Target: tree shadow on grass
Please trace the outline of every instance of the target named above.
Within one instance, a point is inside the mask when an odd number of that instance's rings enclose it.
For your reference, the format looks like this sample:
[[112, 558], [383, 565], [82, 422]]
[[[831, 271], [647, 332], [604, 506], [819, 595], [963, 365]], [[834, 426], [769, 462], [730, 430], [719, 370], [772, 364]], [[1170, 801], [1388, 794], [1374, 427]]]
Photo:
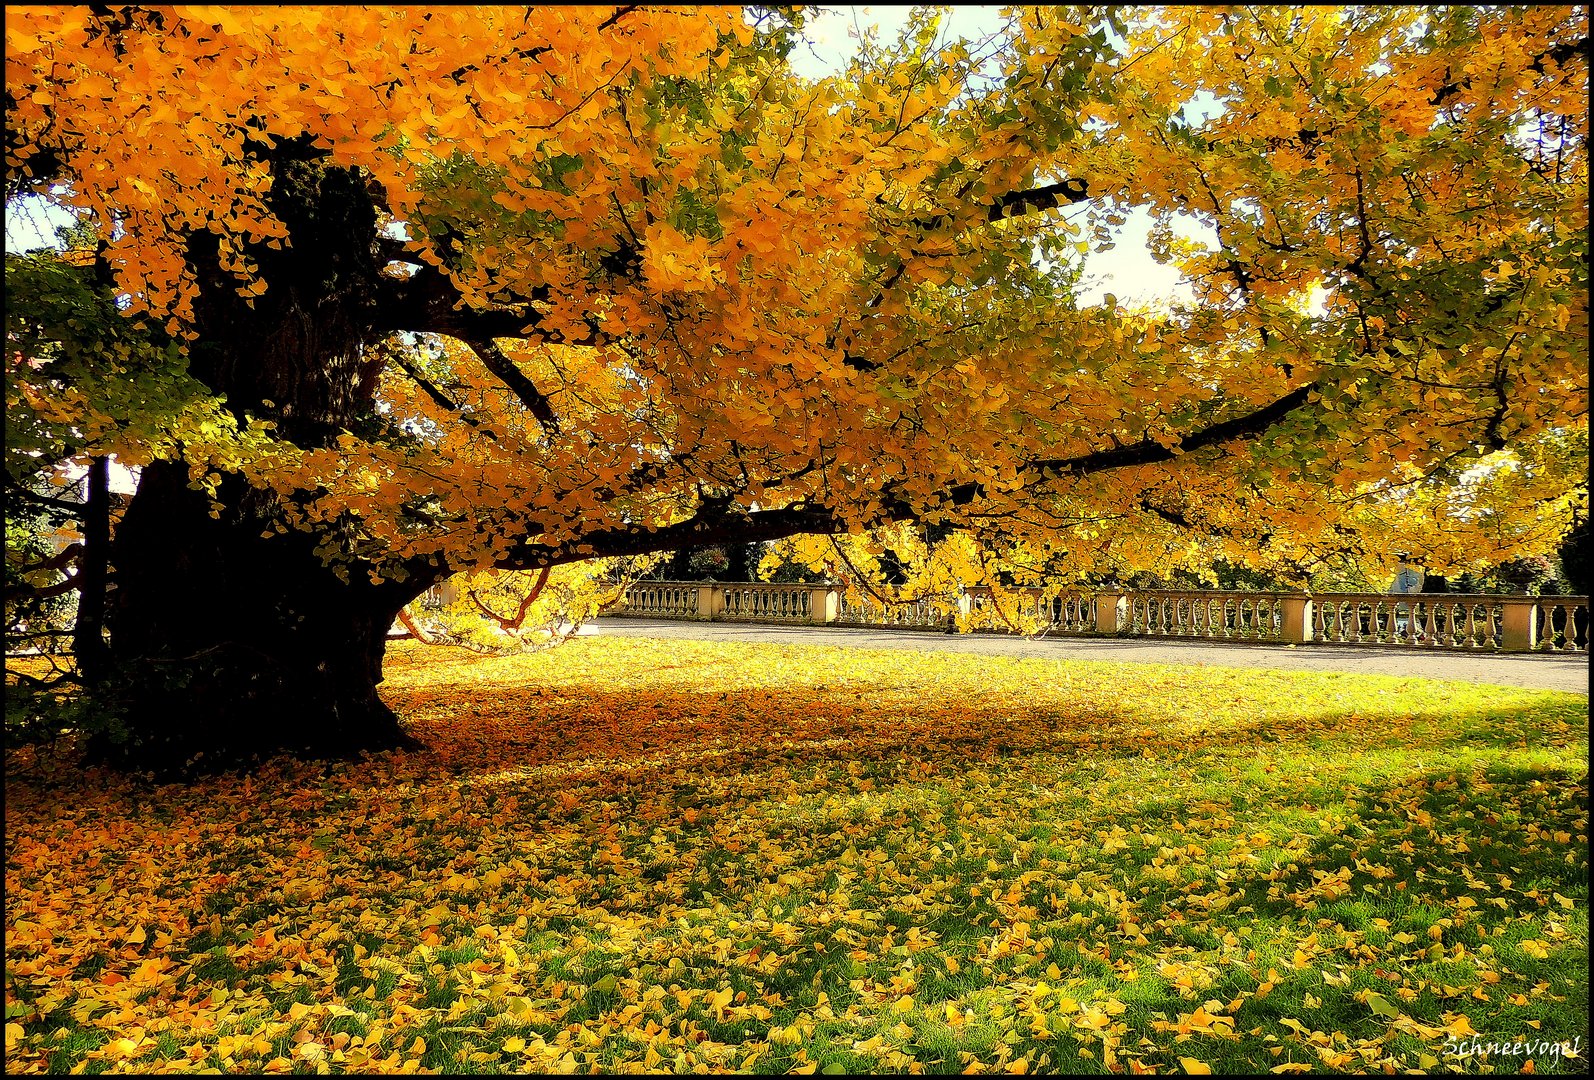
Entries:
[[[1147, 760], [1153, 776], [1171, 769], [1208, 784], [1204, 799], [1242, 815], [1324, 805], [1353, 808], [1359, 836], [1326, 836], [1310, 853], [1290, 852], [1294, 870], [1244, 900], [1261, 910], [1269, 893], [1299, 893], [1319, 874], [1332, 876], [1375, 854], [1385, 880], [1401, 880], [1438, 860], [1470, 871], [1521, 874], [1529, 805], [1486, 818], [1465, 804], [1469, 784], [1540, 786], [1546, 793], [1563, 792], [1578, 782], [1566, 772], [1510, 764], [1508, 758], [1535, 735], [1565, 730], [1561, 704], [1493, 707], [1468, 713], [1393, 708], [1387, 717], [1365, 709], [1326, 709], [1190, 732], [1164, 717], [1148, 719], [1132, 709], [1095, 705], [1072, 710], [1054, 699], [1016, 708], [1010, 700], [985, 708], [976, 700], [878, 703], [866, 690], [819, 696], [766, 690], [585, 692], [566, 696], [532, 684], [499, 686], [490, 709], [445, 701], [396, 701], [433, 749], [394, 759], [395, 775], [410, 780], [450, 774], [462, 785], [513, 792], [528, 819], [568, 820], [596, 800], [645, 802], [653, 813], [702, 811], [712, 821], [716, 795], [733, 786], [747, 798], [794, 784], [807, 794], [781, 814], [764, 815], [790, 843], [842, 847], [857, 839], [833, 833], [836, 808], [804, 820], [803, 803], [846, 794], [862, 797], [860, 814], [873, 815], [896, 799], [900, 813], [944, 814], [955, 830], [951, 792], [973, 771], [1010, 773], [1038, 767], [1048, 772]], [[1135, 791], [1133, 808], [1117, 803], [1075, 806], [1087, 829], [1121, 823], [1127, 810], [1147, 832], [1191, 816], [1188, 792], [1163, 792], [1154, 784]], [[1477, 780], [1423, 767], [1467, 747], [1484, 760], [1502, 754]], [[1431, 847], [1430, 835], [1474, 836], [1471, 853]], [[1378, 759], [1379, 770], [1356, 779], [1338, 770]], [[1408, 838], [1418, 811], [1440, 823]], [[1369, 837], [1390, 836], [1398, 823], [1402, 830], [1385, 853]], [[1272, 758], [1280, 768], [1275, 777], [1260, 773], [1256, 762]], [[830, 778], [816, 789], [801, 780]], [[1298, 761], [1313, 778], [1304, 787]], [[1417, 792], [1401, 804], [1394, 793]]]
[[[1097, 988], [1126, 1002], [1144, 1031], [1211, 998], [1251, 994], [1275, 963], [1289, 985], [1243, 1005], [1236, 1019], [1290, 1037], [1275, 1021], [1305, 1015], [1306, 992], [1364, 1036], [1385, 1031], [1354, 992], [1385, 984], [1377, 971], [1471, 989], [1471, 961], [1428, 956], [1430, 927], [1463, 911], [1497, 943], [1516, 991], [1566, 976], [1564, 945], [1539, 960], [1521, 942], [1586, 891], [1587, 780], [1570, 761], [1570, 704], [1548, 694], [1451, 703], [1437, 690], [1290, 697], [1291, 679], [1273, 680], [1252, 695], [1231, 676], [1165, 675], [1154, 693], [1089, 682], [981, 695], [973, 678], [895, 687], [878, 669], [844, 679], [818, 671], [778, 686], [707, 688], [692, 679], [607, 689], [536, 677], [437, 688], [396, 679], [388, 698], [431, 748], [318, 771], [288, 768], [251, 793], [220, 777], [149, 800], [147, 792], [112, 784], [96, 795], [95, 814], [115, 824], [119, 904], [171, 897], [163, 919], [194, 897], [224, 933], [191, 940], [191, 952], [244, 943], [271, 926], [285, 939], [335, 912], [343, 945], [378, 927], [362, 948], [414, 949], [430, 920], [505, 928], [523, 913], [556, 944], [622, 921], [638, 929], [640, 945], [606, 947], [599, 972], [632, 970], [641, 955], [685, 955], [707, 981], [753, 979], [747, 923], [709, 945], [687, 931], [764, 906], [800, 923], [796, 943], [763, 942], [794, 959], [768, 982], [806, 1003], [822, 989], [839, 1002], [860, 976], [832, 933], [840, 925], [867, 941], [871, 980], [899, 970], [882, 935], [933, 934], [920, 996], [931, 1001], [1033, 983], [1052, 962], [1082, 1002]], [[41, 895], [49, 862], [36, 851], [71, 792], [16, 791], [7, 783], [30, 869], [16, 883]], [[1426, 991], [1400, 1007], [1431, 1021], [1462, 1003]], [[1036, 940], [992, 962], [991, 947], [1029, 922]], [[1331, 950], [1294, 969], [1290, 951], [1320, 931]], [[1185, 987], [1163, 958], [1213, 969]], [[1333, 939], [1353, 932], [1381, 951], [1371, 960]], [[198, 958], [195, 978], [248, 980]], [[960, 976], [931, 974], [929, 958], [962, 958]], [[71, 918], [93, 924], [100, 899], [85, 895]], [[1329, 988], [1319, 974], [1344, 964], [1352, 981]], [[1506, 1022], [1497, 998], [1476, 1017]], [[1132, 981], [1120, 964], [1146, 968]]]
[[1140, 756], [1148, 753], [1195, 754], [1242, 747], [1281, 752], [1301, 747], [1319, 750], [1384, 746], [1442, 751], [1461, 747], [1516, 747], [1531, 742], [1565, 746], [1573, 736], [1573, 706], [1547, 695], [1523, 694], [1522, 702], [1458, 712], [1436, 696], [1414, 708], [1400, 698], [1361, 705], [1310, 706], [1282, 698], [1249, 711], [1264, 714], [1234, 721], [1212, 717], [1201, 700], [1146, 704], [1100, 695], [1078, 701], [1038, 692], [1032, 700], [984, 702], [974, 693], [947, 700], [885, 692], [892, 688], [869, 684], [838, 685], [820, 675], [811, 682], [776, 689], [683, 691], [653, 687], [613, 691], [543, 685], [532, 681], [495, 683], [490, 697], [397, 689], [386, 696], [429, 749], [392, 758], [403, 772], [440, 768], [456, 775], [511, 765], [530, 768], [689, 767], [725, 776], [772, 759], [820, 764], [851, 760], [933, 758], [948, 768], [1040, 753]]

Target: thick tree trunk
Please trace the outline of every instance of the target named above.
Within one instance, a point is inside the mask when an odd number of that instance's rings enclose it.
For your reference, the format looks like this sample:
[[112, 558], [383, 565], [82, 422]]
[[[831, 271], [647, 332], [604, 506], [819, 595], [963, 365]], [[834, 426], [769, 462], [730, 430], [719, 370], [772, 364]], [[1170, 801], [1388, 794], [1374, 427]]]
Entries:
[[[101, 697], [121, 722], [94, 738], [90, 756], [168, 774], [238, 765], [283, 752], [329, 758], [414, 744], [377, 692], [387, 631], [400, 608], [434, 581], [437, 571], [411, 565], [401, 580], [371, 581], [369, 564], [357, 562], [338, 572], [317, 553], [318, 542], [338, 546], [339, 525], [322, 525], [317, 535], [277, 531], [285, 516], [275, 494], [253, 488], [240, 476], [226, 477], [214, 497], [189, 488], [186, 464], [163, 462], [147, 467], [111, 545], [117, 585], [107, 615], [111, 646]], [[263, 152], [273, 171], [271, 206], [289, 228], [291, 244], [251, 251], [269, 288], [252, 303], [237, 295], [237, 281], [221, 268], [216, 236], [196, 232], [187, 252], [200, 289], [194, 308], [198, 336], [188, 347], [190, 370], [238, 414], [273, 420], [276, 435], [301, 447], [322, 447], [372, 413], [378, 362], [365, 347], [382, 336], [375, 314], [377, 212], [365, 183], [356, 171], [328, 166], [307, 140], [296, 140]]]
[[429, 584], [417, 579], [373, 584], [358, 566], [345, 582], [314, 553], [315, 538], [296, 533], [262, 537], [274, 515], [262, 496], [234, 477], [222, 485], [220, 518], [211, 518], [209, 495], [188, 488], [186, 467], [160, 462], [148, 468], [116, 534], [113, 558], [118, 582], [109, 614], [110, 656], [122, 732], [97, 735], [90, 755], [126, 766], [168, 773], [231, 767], [283, 752], [313, 757], [339, 757], [415, 744], [377, 694], [387, 631], [400, 608]]

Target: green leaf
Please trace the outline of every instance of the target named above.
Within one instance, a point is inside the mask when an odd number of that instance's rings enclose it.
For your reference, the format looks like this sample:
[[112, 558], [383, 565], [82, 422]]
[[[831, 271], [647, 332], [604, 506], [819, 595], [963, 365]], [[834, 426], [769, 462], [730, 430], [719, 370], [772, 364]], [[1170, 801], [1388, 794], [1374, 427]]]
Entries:
[[1391, 1019], [1397, 1018], [1401, 1015], [1399, 1010], [1380, 994], [1369, 991], [1365, 997], [1366, 1003], [1376, 1015]]

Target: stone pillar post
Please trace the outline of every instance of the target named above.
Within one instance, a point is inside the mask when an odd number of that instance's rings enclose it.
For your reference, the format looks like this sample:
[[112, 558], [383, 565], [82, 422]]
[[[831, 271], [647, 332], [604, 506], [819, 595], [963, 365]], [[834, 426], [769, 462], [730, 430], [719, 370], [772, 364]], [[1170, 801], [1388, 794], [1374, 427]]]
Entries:
[[1538, 612], [1538, 599], [1534, 597], [1511, 597], [1502, 599], [1502, 613], [1500, 649], [1509, 652], [1531, 652], [1537, 646]]
[[1313, 602], [1307, 597], [1286, 597], [1281, 600], [1281, 642], [1297, 644], [1311, 642], [1313, 638]]
[[1128, 597], [1119, 593], [1105, 593], [1096, 595], [1095, 602], [1096, 623], [1098, 634], [1115, 634], [1127, 629], [1130, 623]]
[[698, 602], [697, 617], [701, 619], [713, 619], [723, 613], [724, 599], [722, 587], [714, 584], [704, 584], [697, 587]]
[[809, 592], [809, 621], [816, 624], [832, 623], [839, 618], [839, 594], [837, 590], [829, 586], [811, 588]]

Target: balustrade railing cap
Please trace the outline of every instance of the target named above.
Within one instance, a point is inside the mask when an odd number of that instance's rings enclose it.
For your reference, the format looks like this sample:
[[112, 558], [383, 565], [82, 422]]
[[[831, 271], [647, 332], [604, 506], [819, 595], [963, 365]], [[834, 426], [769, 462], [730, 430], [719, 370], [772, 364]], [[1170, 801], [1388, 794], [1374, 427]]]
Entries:
[[1291, 591], [1235, 590], [1206, 589], [1117, 589], [1100, 591], [1117, 593], [1125, 595], [1145, 595], [1174, 597], [1255, 598], [1259, 599], [1288, 598], [1310, 599], [1314, 595], [1306, 592]]
[[[1057, 596], [1100, 595], [1139, 595], [1179, 597], [1269, 598], [1392, 600], [1403, 603], [1421, 600], [1453, 601], [1532, 602], [1561, 605], [1588, 605], [1590, 597], [1586, 594], [1508, 594], [1414, 593], [1396, 594], [1380, 591], [1321, 592], [1200, 589], [1139, 589], [1103, 586], [1099, 587], [1067, 587]], [[682, 587], [723, 586], [776, 589], [810, 589], [822, 587], [839, 588], [838, 582], [803, 583], [757, 582], [720, 582], [710, 579], [689, 581], [669, 580], [644, 580], [636, 582], [633, 587], [678, 586]], [[989, 586], [964, 586], [962, 591], [971, 594], [991, 592]], [[1014, 587], [1005, 591], [1036, 593], [1045, 591], [1038, 586]]]
[[1532, 596], [1520, 594], [1405, 593], [1397, 594], [1382, 592], [1325, 592], [1311, 595], [1316, 599], [1368, 599], [1389, 600], [1405, 603], [1416, 601], [1473, 602], [1497, 602], [1514, 601], [1519, 602], [1588, 603], [1588, 596]]
[[[1213, 589], [1141, 589], [1109, 586], [1093, 587], [1076, 586], [1063, 588], [1057, 596], [1108, 595], [1129, 596], [1133, 595], [1172, 596], [1186, 597], [1191, 596], [1277, 598], [1293, 598], [1310, 599], [1313, 594], [1297, 591], [1227, 590]], [[1046, 591], [1040, 587], [1013, 587], [1005, 591], [1014, 592], [1040, 593]], [[965, 590], [969, 593], [987, 593], [991, 591], [988, 586], [970, 586]]]

